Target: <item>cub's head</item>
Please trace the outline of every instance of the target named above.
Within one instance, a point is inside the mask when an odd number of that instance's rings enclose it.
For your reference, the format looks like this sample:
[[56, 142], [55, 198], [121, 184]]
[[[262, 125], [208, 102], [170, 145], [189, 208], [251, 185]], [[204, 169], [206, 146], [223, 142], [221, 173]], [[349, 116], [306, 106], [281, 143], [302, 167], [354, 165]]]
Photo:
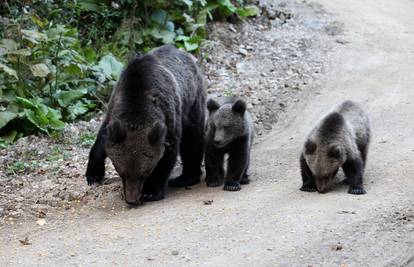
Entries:
[[341, 145], [337, 144], [333, 144], [318, 142], [308, 139], [305, 143], [303, 152], [305, 160], [315, 179], [317, 190], [322, 193], [326, 191], [328, 187], [329, 183], [334, 177], [339, 169], [346, 160], [346, 151]]
[[213, 133], [214, 137], [213, 142], [216, 147], [221, 148], [225, 146], [235, 139], [242, 136], [246, 133], [248, 127], [245, 122], [244, 115], [246, 111], [246, 103], [240, 99], [232, 104], [224, 104], [220, 107], [219, 103], [212, 99], [209, 99], [207, 103], [207, 107], [209, 111], [209, 125], [210, 129]]
[[142, 129], [138, 130], [131, 130], [121, 121], [117, 119], [113, 119], [107, 126], [107, 134], [108, 136], [105, 149], [108, 156], [111, 160], [116, 170], [122, 179], [125, 199], [128, 204], [135, 205], [139, 204], [140, 195], [145, 180], [151, 173], [164, 153], [165, 145], [166, 128], [162, 123], [157, 122], [147, 125]]

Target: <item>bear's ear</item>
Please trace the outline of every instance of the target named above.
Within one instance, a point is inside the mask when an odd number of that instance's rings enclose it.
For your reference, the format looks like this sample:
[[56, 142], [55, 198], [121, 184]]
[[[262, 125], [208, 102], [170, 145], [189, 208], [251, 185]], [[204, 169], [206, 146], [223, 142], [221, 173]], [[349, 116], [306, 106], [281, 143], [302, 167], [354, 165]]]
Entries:
[[240, 99], [238, 100], [233, 104], [232, 109], [234, 111], [241, 114], [242, 116], [245, 113], [246, 109], [246, 103], [242, 100]]
[[219, 103], [218, 103], [214, 100], [213, 99], [209, 99], [207, 102], [207, 108], [210, 113], [211, 113], [219, 109], [220, 107]]
[[119, 120], [115, 119], [108, 124], [107, 129], [108, 136], [111, 141], [117, 144], [120, 143], [125, 140], [127, 133], [126, 129], [125, 128]]
[[338, 159], [340, 160], [342, 157], [342, 153], [341, 148], [335, 145], [329, 148], [327, 152], [328, 156], [329, 157], [333, 158]]
[[148, 139], [151, 145], [156, 145], [161, 143], [164, 141], [166, 133], [166, 128], [162, 123], [158, 122], [156, 122], [153, 126], [148, 135]]
[[308, 140], [307, 140], [305, 144], [305, 154], [313, 154], [315, 151], [317, 147], [316, 143], [312, 142], [314, 141]]

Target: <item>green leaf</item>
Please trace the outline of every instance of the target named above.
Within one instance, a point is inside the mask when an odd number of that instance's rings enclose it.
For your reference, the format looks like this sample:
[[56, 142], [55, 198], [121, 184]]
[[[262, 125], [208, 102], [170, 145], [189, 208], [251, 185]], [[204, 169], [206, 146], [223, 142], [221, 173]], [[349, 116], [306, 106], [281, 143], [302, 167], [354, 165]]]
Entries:
[[151, 14], [150, 19], [155, 22], [159, 25], [163, 25], [164, 23], [168, 18], [168, 13], [164, 10], [156, 10]]
[[7, 123], [17, 117], [18, 115], [17, 113], [8, 111], [3, 111], [1, 112], [0, 113], [0, 129], [4, 127]]
[[[232, 4], [230, 0], [219, 0], [217, 1], [220, 7], [224, 9], [229, 13], [230, 13], [230, 14], [235, 12], [236, 11], [236, 7]], [[229, 15], [228, 13], [227, 15]]]
[[0, 70], [2, 70], [9, 75], [15, 77], [17, 79], [18, 79], [17, 72], [13, 69], [9, 67], [8, 66], [1, 63], [0, 64]]
[[163, 30], [155, 29], [150, 30], [149, 33], [151, 36], [157, 39], [159, 39], [165, 44], [171, 44], [173, 43], [176, 36], [176, 34], [167, 30]]
[[38, 44], [39, 42], [47, 39], [47, 36], [44, 34], [35, 30], [21, 30], [22, 34], [22, 38], [27, 40], [34, 44]]
[[256, 6], [250, 5], [252, 6], [246, 6], [242, 8], [237, 8], [236, 13], [241, 17], [246, 17], [255, 16], [259, 14], [259, 8]]
[[96, 12], [98, 13], [102, 11], [99, 5], [100, 1], [96, 0], [79, 0], [78, 2], [79, 8], [83, 11], [91, 11]]
[[88, 105], [87, 105], [80, 101], [79, 101], [75, 103], [75, 104], [68, 107], [67, 110], [69, 114], [69, 118], [70, 120], [74, 120], [75, 119], [81, 115], [85, 114], [89, 109]]
[[62, 91], [58, 92], [56, 95], [57, 100], [60, 106], [65, 107], [69, 106], [71, 104], [75, 101], [80, 99], [88, 93], [88, 90], [86, 89], [76, 89], [78, 90]]
[[184, 48], [188, 51], [193, 51], [195, 50], [200, 46], [196, 43], [192, 43], [185, 41], [184, 42]]
[[31, 54], [31, 53], [30, 49], [17, 49], [19, 50], [14, 50], [12, 51], [6, 52], [6, 54], [10, 54], [24, 56], [30, 56]]
[[2, 39], [2, 44], [0, 46], [5, 48], [5, 49], [9, 51], [13, 51], [17, 50], [19, 45], [18, 44], [18, 43], [11, 39]]
[[38, 64], [37, 64], [30, 67], [31, 70], [33, 75], [36, 77], [46, 77], [50, 72], [50, 71], [46, 64], [42, 63]]
[[30, 16], [32, 20], [35, 24], [41, 28], [45, 28], [46, 27], [48, 23], [47, 19], [43, 20], [38, 16], [35, 14], [34, 14]]
[[102, 58], [98, 64], [99, 69], [101, 69], [107, 76], [111, 77], [116, 80], [118, 79], [120, 75], [123, 68], [123, 67], [122, 63], [117, 60], [112, 54], [108, 54]]
[[181, 0], [182, 2], [186, 4], [189, 9], [192, 7], [193, 1], [191, 0]]
[[86, 60], [90, 63], [95, 62], [96, 58], [96, 54], [95, 50], [90, 47], [87, 47], [83, 49], [84, 55]]
[[69, 66], [65, 67], [65, 72], [74, 76], [80, 76], [78, 77], [82, 76], [82, 68], [78, 65], [80, 64], [70, 64]]

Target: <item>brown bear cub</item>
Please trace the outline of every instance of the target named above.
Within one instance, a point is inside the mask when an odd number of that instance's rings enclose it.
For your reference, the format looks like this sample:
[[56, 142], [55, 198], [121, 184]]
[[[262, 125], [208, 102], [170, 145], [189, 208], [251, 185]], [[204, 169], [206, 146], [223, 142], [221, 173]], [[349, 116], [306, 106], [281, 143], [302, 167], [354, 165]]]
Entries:
[[[249, 166], [251, 146], [253, 142], [254, 130], [251, 116], [246, 109], [246, 104], [243, 100], [230, 97], [223, 97], [216, 100], [209, 99], [207, 103], [209, 114], [206, 137], [205, 150], [206, 184], [210, 187], [215, 187], [224, 184], [223, 189], [227, 191], [237, 191], [241, 189], [241, 184], [248, 184], [249, 180], [247, 172]], [[228, 163], [226, 176], [223, 167], [225, 154], [228, 154]]]
[[205, 94], [203, 76], [191, 55], [181, 51], [172, 46], [166, 45], [153, 50], [142, 56], [138, 56], [131, 60], [122, 74], [112, 94], [105, 119], [100, 129], [95, 143], [90, 152], [86, 175], [88, 184], [100, 183], [104, 177], [106, 156], [110, 158], [123, 183], [123, 190], [126, 202], [132, 205], [136, 205], [143, 201], [154, 201], [164, 198], [164, 189], [166, 181], [175, 165], [179, 150], [184, 168], [181, 176], [170, 181], [170, 185], [179, 186], [193, 185], [200, 182], [205, 122]]
[[319, 121], [309, 134], [303, 148], [300, 158], [300, 162], [303, 185], [299, 190], [310, 192], [317, 191], [321, 193], [326, 192], [330, 183], [336, 174], [339, 168], [342, 168], [346, 177], [344, 182], [350, 185], [348, 193], [353, 194], [365, 194], [366, 192], [363, 186], [363, 176], [367, 158], [368, 148], [370, 140], [370, 124], [368, 116], [363, 110], [361, 106], [351, 101], [345, 101], [334, 109]]

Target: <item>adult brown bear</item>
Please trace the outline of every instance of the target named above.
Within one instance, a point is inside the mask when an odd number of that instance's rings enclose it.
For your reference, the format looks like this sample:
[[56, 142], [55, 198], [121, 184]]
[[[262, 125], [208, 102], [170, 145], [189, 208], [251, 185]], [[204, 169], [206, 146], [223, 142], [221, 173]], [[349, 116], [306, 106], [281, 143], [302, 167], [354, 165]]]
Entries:
[[205, 113], [205, 91], [202, 73], [191, 55], [172, 46], [166, 45], [155, 49], [142, 56], [137, 56], [129, 62], [122, 74], [111, 96], [106, 117], [100, 129], [96, 140], [90, 152], [86, 176], [89, 185], [101, 182], [104, 176], [105, 168], [105, 157], [109, 157], [122, 180], [125, 199], [128, 204], [136, 205], [141, 201], [154, 201], [164, 198], [164, 186], [176, 162], [178, 151], [180, 152], [184, 170], [180, 176], [170, 181], [170, 186], [188, 186], [200, 182], [204, 135]]

